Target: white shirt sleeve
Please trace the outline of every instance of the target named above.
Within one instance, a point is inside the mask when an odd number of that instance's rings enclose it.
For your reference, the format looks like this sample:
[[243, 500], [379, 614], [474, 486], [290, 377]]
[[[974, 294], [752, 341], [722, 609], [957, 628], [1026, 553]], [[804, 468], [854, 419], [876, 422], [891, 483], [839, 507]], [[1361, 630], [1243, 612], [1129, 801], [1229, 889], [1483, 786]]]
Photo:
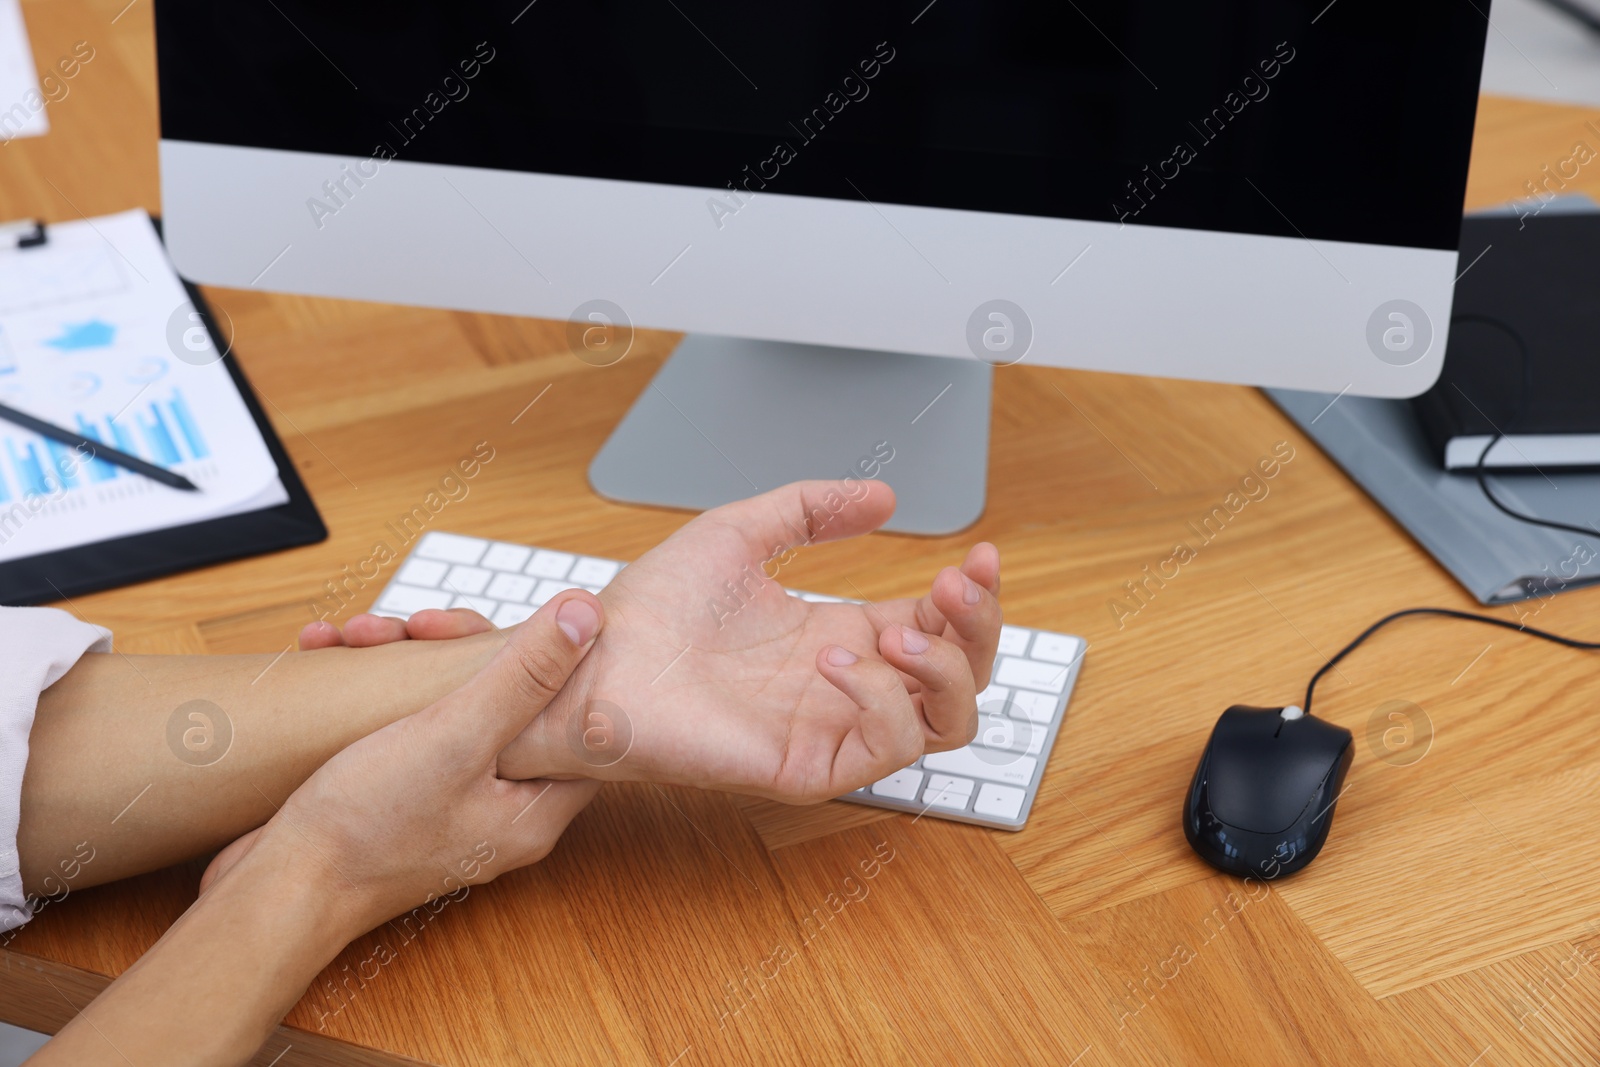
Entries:
[[111, 652], [111, 631], [79, 621], [60, 609], [0, 607], [0, 933], [20, 926], [32, 916], [22, 889], [17, 844], [23, 776], [28, 756], [29, 737], [40, 693], [65, 675], [85, 652]]

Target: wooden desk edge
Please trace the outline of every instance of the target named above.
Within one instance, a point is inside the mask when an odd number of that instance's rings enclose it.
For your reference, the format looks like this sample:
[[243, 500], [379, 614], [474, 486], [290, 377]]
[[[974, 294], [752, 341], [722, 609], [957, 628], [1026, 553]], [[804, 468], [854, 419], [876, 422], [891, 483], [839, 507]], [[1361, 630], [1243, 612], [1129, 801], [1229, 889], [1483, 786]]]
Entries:
[[[111, 977], [10, 949], [0, 949], [0, 1021], [39, 1032], [55, 1034], [111, 984]], [[249, 1063], [254, 1067], [437, 1067], [422, 1061], [360, 1046], [280, 1024]], [[197, 1017], [196, 1025], [204, 1025], [203, 1014]]]

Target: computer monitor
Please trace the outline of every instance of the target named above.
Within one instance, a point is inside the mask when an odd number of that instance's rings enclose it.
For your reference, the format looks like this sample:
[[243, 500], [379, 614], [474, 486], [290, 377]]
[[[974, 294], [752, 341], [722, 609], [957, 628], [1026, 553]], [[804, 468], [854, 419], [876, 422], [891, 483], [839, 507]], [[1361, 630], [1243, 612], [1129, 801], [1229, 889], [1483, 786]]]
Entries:
[[177, 267], [202, 283], [572, 320], [573, 351], [600, 366], [624, 356], [636, 326], [689, 333], [596, 459], [590, 475], [598, 491], [621, 499], [704, 507], [794, 478], [873, 469], [898, 489], [898, 529], [949, 533], [982, 513], [992, 373], [1037, 364], [1396, 397], [1421, 393], [1439, 374], [1448, 320], [1488, 6], [1449, 0], [1231, 0], [1197, 5], [1140, 0], [929, 0], [753, 4], [716, 0], [526, 0], [381, 4], [157, 2], [164, 228]]

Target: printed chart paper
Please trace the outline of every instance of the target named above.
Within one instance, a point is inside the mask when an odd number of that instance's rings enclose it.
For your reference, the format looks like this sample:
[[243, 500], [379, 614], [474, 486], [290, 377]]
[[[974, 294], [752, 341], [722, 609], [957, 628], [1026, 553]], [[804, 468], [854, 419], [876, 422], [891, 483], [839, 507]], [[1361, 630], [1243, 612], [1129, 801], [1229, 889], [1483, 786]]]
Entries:
[[287, 503], [288, 496], [269, 450], [228, 371], [199, 320], [146, 214], [133, 212], [50, 226], [48, 243], [37, 248], [0, 250], [0, 402], [186, 476], [202, 491], [179, 491], [0, 420], [0, 562]]

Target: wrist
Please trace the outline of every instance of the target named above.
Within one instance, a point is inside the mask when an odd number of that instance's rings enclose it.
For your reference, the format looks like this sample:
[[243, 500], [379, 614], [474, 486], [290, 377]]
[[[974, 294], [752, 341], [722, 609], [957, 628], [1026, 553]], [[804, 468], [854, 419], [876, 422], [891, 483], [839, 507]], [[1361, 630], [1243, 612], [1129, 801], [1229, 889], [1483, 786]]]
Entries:
[[364, 677], [375, 679], [384, 690], [398, 697], [398, 714], [389, 716], [389, 721], [420, 710], [452, 692], [481, 672], [505, 643], [505, 636], [490, 630], [484, 633], [443, 640], [405, 640], [386, 645], [336, 650], [347, 653]]
[[[307, 863], [264, 831], [253, 847], [177, 920], [157, 944], [94, 1000], [92, 1023], [80, 1013], [39, 1055], [40, 1063], [114, 1062], [106, 1055], [108, 1042], [125, 1062], [183, 1064], [246, 1063], [315, 978], [357, 933], [351, 910], [337, 905], [329, 907], [329, 883], [317, 865]], [[224, 1004], [226, 1011], [198, 1014], [173, 1010], [173, 1005]]]
[[277, 916], [293, 924], [294, 938], [301, 946], [315, 948], [307, 962], [316, 962], [307, 981], [347, 944], [383, 920], [369, 918], [379, 905], [370, 891], [342, 876], [334, 858], [323, 855], [278, 817], [265, 825], [253, 846], [204, 894], [202, 904], [216, 899], [216, 906], [231, 907], [236, 899], [242, 908], [255, 908], [268, 901], [271, 908], [262, 915], [269, 924]]
[[[461, 638], [433, 641], [409, 640], [368, 647], [334, 647], [297, 653], [282, 658], [265, 677], [272, 682], [249, 695], [260, 701], [263, 724], [284, 731], [293, 741], [263, 735], [262, 742], [273, 745], [272, 751], [302, 770], [294, 780], [293, 786], [339, 750], [370, 733], [418, 711], [453, 691], [479, 673], [503, 643], [502, 636], [490, 632]], [[252, 678], [261, 673], [253, 664], [246, 669]], [[305, 756], [315, 760], [305, 767]]]

